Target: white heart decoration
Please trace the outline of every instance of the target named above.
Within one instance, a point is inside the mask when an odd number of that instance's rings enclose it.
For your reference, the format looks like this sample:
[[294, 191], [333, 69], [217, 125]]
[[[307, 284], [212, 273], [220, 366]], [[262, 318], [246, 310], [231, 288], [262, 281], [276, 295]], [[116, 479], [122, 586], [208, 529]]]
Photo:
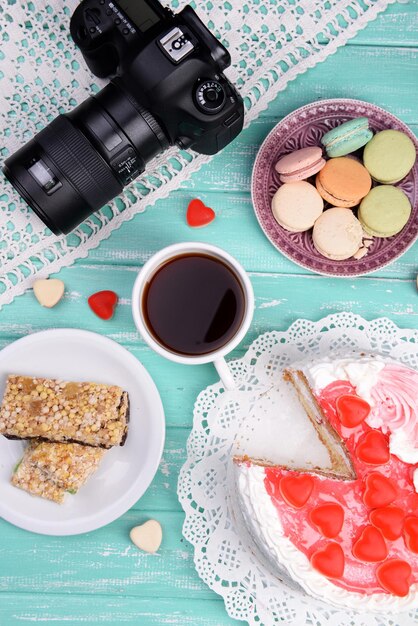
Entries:
[[65, 285], [60, 279], [37, 279], [33, 285], [33, 289], [35, 296], [40, 304], [45, 307], [50, 308], [54, 307], [61, 299], [64, 293]]
[[155, 520], [149, 520], [141, 525], [133, 528], [130, 533], [131, 541], [140, 549], [149, 553], [156, 553], [160, 546], [162, 539], [162, 529], [160, 523]]

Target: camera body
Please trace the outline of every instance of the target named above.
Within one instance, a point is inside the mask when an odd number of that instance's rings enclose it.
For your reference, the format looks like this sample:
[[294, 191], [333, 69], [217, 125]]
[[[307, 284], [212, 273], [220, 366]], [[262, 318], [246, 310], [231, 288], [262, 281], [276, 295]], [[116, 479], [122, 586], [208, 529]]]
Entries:
[[179, 13], [175, 15], [155, 0], [121, 0], [117, 3], [110, 0], [85, 0], [76, 9], [71, 20], [70, 31], [75, 43], [80, 49], [88, 66], [95, 75], [102, 78], [118, 76], [117, 84], [132, 96], [156, 118], [171, 145], [176, 144], [183, 148], [191, 148], [202, 154], [215, 154], [228, 144], [242, 130], [243, 116], [242, 100], [233, 86], [221, 72], [231, 64], [230, 55], [223, 45], [216, 39], [201, 21], [191, 7], [187, 6]]
[[112, 79], [106, 87], [70, 112], [57, 118], [5, 162], [4, 172], [23, 197], [55, 234], [68, 232], [89, 215], [121, 192], [124, 186], [144, 171], [147, 162], [172, 144], [204, 154], [215, 154], [232, 141], [242, 129], [244, 117], [244, 105], [241, 97], [223, 73], [231, 61], [228, 51], [205, 26], [189, 5], [176, 15], [155, 0], [83, 0], [71, 18], [70, 29], [73, 40], [80, 49], [89, 68], [98, 77]]

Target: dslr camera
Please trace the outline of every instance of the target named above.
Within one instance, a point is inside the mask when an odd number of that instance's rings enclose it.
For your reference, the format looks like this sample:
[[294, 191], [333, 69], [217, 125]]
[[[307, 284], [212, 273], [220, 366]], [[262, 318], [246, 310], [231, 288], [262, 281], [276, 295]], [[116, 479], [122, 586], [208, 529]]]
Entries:
[[175, 14], [155, 0], [83, 0], [71, 18], [70, 31], [75, 44], [79, 47], [90, 70], [99, 78], [111, 78], [108, 85], [70, 112], [56, 118], [25, 145], [6, 160], [3, 170], [7, 178], [36, 213], [55, 234], [66, 234], [92, 213], [121, 193], [124, 187], [145, 170], [148, 161], [172, 145], [209, 155], [217, 153], [238, 135], [243, 126], [244, 110], [242, 98], [222, 72], [232, 63], [228, 51], [205, 26], [190, 6]]

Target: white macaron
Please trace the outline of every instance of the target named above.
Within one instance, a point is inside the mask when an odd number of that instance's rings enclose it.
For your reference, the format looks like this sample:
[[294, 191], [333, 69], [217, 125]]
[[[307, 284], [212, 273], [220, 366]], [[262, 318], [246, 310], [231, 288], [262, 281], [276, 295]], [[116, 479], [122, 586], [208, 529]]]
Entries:
[[274, 195], [272, 201], [272, 210], [274, 217], [280, 226], [291, 232], [303, 232], [312, 228], [315, 222], [322, 213], [324, 205], [323, 200], [314, 186], [308, 182], [302, 181], [282, 184]]
[[314, 245], [318, 252], [329, 259], [336, 260], [344, 260], [352, 257], [362, 247], [363, 230], [359, 221], [354, 215], [351, 209], [339, 207], [332, 207], [322, 213], [315, 223], [312, 236]]

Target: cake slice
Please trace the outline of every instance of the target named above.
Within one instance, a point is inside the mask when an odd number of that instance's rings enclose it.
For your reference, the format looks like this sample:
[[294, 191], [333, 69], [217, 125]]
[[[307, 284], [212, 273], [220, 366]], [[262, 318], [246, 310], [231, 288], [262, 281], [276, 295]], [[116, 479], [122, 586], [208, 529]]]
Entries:
[[[292, 468], [301, 471], [311, 471], [341, 480], [356, 480], [356, 473], [344, 442], [326, 418], [303, 371], [299, 369], [294, 369], [288, 368], [284, 370], [283, 376], [284, 380], [292, 385], [306, 414], [313, 426], [320, 441], [326, 448], [330, 457], [331, 467], [325, 469], [320, 467], [304, 467]], [[234, 463], [250, 462], [255, 465], [267, 467], [277, 466], [277, 464], [266, 459], [253, 458], [246, 455], [240, 456], [236, 455], [234, 458]]]
[[316, 398], [304, 372], [300, 369], [285, 368], [283, 375], [284, 379], [292, 384], [307, 415], [316, 430], [318, 437], [328, 450], [330, 457], [332, 466], [331, 470], [326, 471], [327, 476], [345, 480], [355, 480], [357, 476], [351, 459], [346, 446], [344, 442], [325, 416], [321, 407]]

